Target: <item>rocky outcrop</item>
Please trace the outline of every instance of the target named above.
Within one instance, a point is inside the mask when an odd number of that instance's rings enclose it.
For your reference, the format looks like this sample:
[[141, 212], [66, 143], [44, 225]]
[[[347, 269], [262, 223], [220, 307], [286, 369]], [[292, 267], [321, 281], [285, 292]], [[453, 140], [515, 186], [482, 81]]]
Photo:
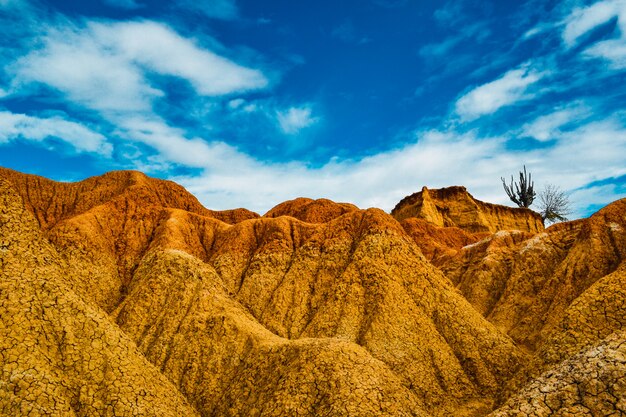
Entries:
[[121, 211], [128, 208], [123, 205], [130, 200], [138, 204], [157, 205], [164, 208], [175, 208], [218, 219], [230, 224], [253, 218], [259, 218], [258, 214], [245, 209], [218, 211], [209, 210], [203, 207], [194, 196], [189, 193], [181, 186], [173, 182], [151, 178], [140, 172], [134, 171], [115, 171], [74, 183], [55, 182], [39, 176], [23, 174], [12, 170], [0, 167], [0, 177], [10, 182], [23, 200], [26, 207], [31, 211], [42, 228], [46, 230], [63, 220], [79, 215], [104, 204]]
[[410, 217], [401, 221], [402, 227], [418, 246], [423, 254], [430, 262], [436, 266], [440, 266], [446, 263], [449, 259], [453, 257], [462, 249], [478, 242], [492, 235], [488, 232], [474, 233], [470, 233], [457, 227], [439, 227], [423, 219]]
[[[532, 350], [537, 349], [558, 325], [565, 331], [573, 326], [575, 322], [582, 325], [586, 321], [591, 321], [588, 326], [603, 337], [626, 323], [626, 319], [614, 321], [608, 315], [605, 322], [614, 324], [607, 328], [605, 324], [600, 325], [600, 316], [612, 311], [624, 301], [618, 283], [623, 273], [620, 268], [626, 257], [626, 198], [613, 203], [587, 219], [553, 225], [543, 233], [532, 236], [511, 232], [501, 232], [476, 244], [465, 248], [440, 268], [453, 281], [469, 301], [494, 324], [509, 334], [519, 343]], [[604, 301], [597, 288], [606, 288], [610, 295]], [[605, 308], [605, 304], [611, 299], [616, 306]], [[576, 332], [583, 332], [586, 327], [580, 327]], [[560, 345], [558, 351], [563, 351], [564, 346]], [[575, 338], [567, 337], [573, 344]], [[566, 319], [570, 325], [560, 322]]]
[[[459, 295], [444, 276], [424, 258], [415, 243], [392, 217], [377, 209], [362, 210], [325, 201], [292, 203], [277, 217], [253, 218], [230, 225], [194, 204], [195, 200], [161, 182], [133, 173], [117, 173], [71, 185], [61, 185], [11, 172], [7, 177], [44, 234], [58, 255], [49, 262], [63, 266], [57, 274], [41, 274], [43, 280], [62, 280], [83, 303], [114, 322], [119, 332], [131, 339], [148, 363], [174, 384], [176, 391], [201, 415], [427, 415], [447, 415], [490, 411], [503, 383], [512, 377], [527, 359], [509, 339], [490, 324]], [[61, 188], [86, 187], [70, 197], [56, 196]], [[293, 217], [300, 214], [306, 222]]]
[[302, 221], [310, 223], [325, 223], [347, 213], [359, 210], [358, 207], [348, 203], [336, 203], [327, 199], [320, 199], [314, 200], [307, 198], [298, 198], [293, 200], [287, 201], [280, 204], [273, 208], [264, 215], [264, 217], [275, 218], [281, 216], [290, 216]]
[[[622, 331], [626, 326], [626, 294], [624, 287], [626, 248], [626, 198], [611, 204], [587, 219], [553, 225], [544, 232], [533, 236], [517, 232], [499, 232], [474, 244], [464, 247], [439, 267], [453, 281], [464, 296], [487, 318], [500, 329], [508, 334], [533, 357], [525, 369], [509, 382], [504, 395], [514, 394], [531, 378], [539, 378], [541, 373], [560, 367], [574, 355], [599, 345], [608, 336]], [[577, 360], [583, 362], [576, 365], [581, 374], [559, 391], [557, 397], [572, 408], [563, 406], [563, 410], [574, 410], [584, 394], [573, 390], [582, 385], [583, 373], [591, 371], [586, 362], [589, 358], [580, 354], [569, 366]], [[615, 370], [607, 378], [617, 372], [626, 373], [623, 363], [618, 361], [613, 364]], [[611, 415], [619, 401], [606, 404], [606, 415]], [[580, 415], [604, 415], [595, 408]], [[615, 388], [619, 399], [626, 395], [622, 388]], [[520, 394], [517, 405], [524, 403], [526, 394]], [[557, 388], [548, 386], [541, 388], [542, 392]], [[523, 408], [527, 414], [532, 407], [527, 404]], [[510, 415], [516, 415], [518, 408], [513, 407]]]
[[34, 218], [24, 207], [22, 200], [7, 182], [0, 179], [0, 414], [8, 416], [44, 415], [91, 416], [104, 415], [195, 416], [199, 415], [167, 378], [139, 352], [135, 344], [105, 313], [83, 301], [66, 282], [66, 266], [55, 250], [41, 234]]
[[424, 218], [408, 217], [400, 222], [378, 209], [359, 210], [356, 206], [323, 200], [298, 199], [281, 204], [261, 218], [244, 210], [225, 212], [208, 211], [179, 186], [134, 172], [115, 172], [70, 185], [0, 169], [0, 293], [0, 414], [17, 415], [41, 412], [66, 415], [315, 416], [485, 416], [497, 408], [496, 415], [522, 415], [532, 408], [542, 415], [577, 412], [601, 415], [621, 410], [625, 393], [623, 352], [625, 318], [624, 257], [626, 250], [626, 200], [618, 201], [585, 220], [556, 225], [540, 233], [519, 230], [475, 231], [470, 214], [452, 217], [431, 200], [444, 225], [456, 217], [462, 227], [441, 227]]
[[501, 230], [516, 230], [534, 233], [544, 231], [542, 218], [539, 214], [524, 208], [514, 208], [482, 202], [476, 199], [463, 187], [456, 186], [438, 189], [429, 189], [423, 186], [422, 191], [406, 197], [398, 203], [392, 211], [392, 215], [399, 221], [414, 217], [423, 219], [439, 227], [456, 227], [471, 233], [484, 232], [494, 233]]
[[586, 350], [571, 357], [549, 370], [531, 382], [501, 408], [488, 416], [492, 417], [520, 416], [524, 417], [537, 416], [622, 416], [626, 414], [626, 332], [618, 332]]

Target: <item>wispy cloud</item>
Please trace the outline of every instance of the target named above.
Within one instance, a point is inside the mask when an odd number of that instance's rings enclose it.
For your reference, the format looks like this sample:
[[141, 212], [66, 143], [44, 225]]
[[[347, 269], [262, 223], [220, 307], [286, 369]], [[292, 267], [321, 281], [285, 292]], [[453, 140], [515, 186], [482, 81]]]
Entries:
[[443, 6], [436, 9], [433, 15], [436, 21], [440, 24], [446, 26], [456, 26], [463, 17], [463, 1], [447, 1]]
[[578, 8], [572, 11], [565, 19], [566, 23], [562, 35], [563, 40], [567, 47], [572, 47], [578, 44], [581, 38], [598, 27], [614, 19], [617, 19], [617, 35], [611, 39], [601, 40], [583, 50], [583, 55], [587, 58], [600, 58], [609, 61], [613, 69], [622, 69], [626, 68], [626, 0], [604, 0], [584, 8]]
[[[95, 40], [90, 30], [66, 29], [50, 33], [44, 40], [45, 47], [22, 58], [12, 68], [15, 74], [15, 81], [22, 84], [39, 83], [49, 86], [65, 94], [71, 102], [101, 111], [131, 111], [150, 110], [152, 99], [162, 95], [161, 91], [151, 87], [143, 75], [143, 71], [136, 64], [117, 53], [107, 51], [106, 47]], [[86, 31], [90, 36], [82, 36]]]
[[458, 115], [464, 120], [473, 120], [481, 116], [494, 113], [503, 107], [512, 105], [519, 101], [526, 100], [532, 96], [526, 91], [530, 86], [543, 78], [547, 74], [535, 70], [529, 65], [525, 65], [521, 67], [507, 72], [501, 78], [475, 88], [462, 96], [457, 100], [455, 108]]
[[602, 58], [607, 60], [610, 62], [613, 69], [622, 69], [626, 68], [626, 38], [611, 40], [600, 42], [584, 51], [585, 55], [594, 58]]
[[574, 122], [577, 122], [589, 115], [589, 110], [581, 104], [556, 111], [546, 115], [541, 116], [529, 123], [525, 124], [522, 128], [522, 136], [529, 136], [539, 141], [544, 142], [560, 138], [563, 135], [560, 129]]
[[104, 136], [79, 123], [73, 122], [60, 117], [42, 118], [34, 117], [23, 114], [17, 114], [6, 111], [0, 111], [0, 143], [19, 139], [38, 142], [42, 142], [47, 139], [54, 138], [65, 142], [71, 145], [79, 152], [93, 152], [106, 157], [111, 155], [112, 150], [112, 146]]
[[[190, 90], [199, 97], [211, 98], [239, 94], [264, 88], [269, 84], [263, 72], [240, 65], [203, 47], [197, 40], [185, 38], [164, 24], [151, 21], [108, 22], [94, 21], [74, 25], [66, 20], [62, 24], [45, 31], [36, 44], [40, 46], [7, 67], [13, 76], [12, 90], [26, 95], [31, 85], [48, 87], [59, 93], [58, 101], [67, 103], [78, 115], [87, 110], [94, 117], [101, 117], [104, 124], [116, 126], [116, 137], [142, 143], [155, 149], [159, 154], [159, 161], [188, 166], [206, 166], [204, 162], [215, 160], [209, 156], [222, 147], [218, 142], [206, 141], [188, 134], [187, 129], [174, 127], [155, 112], [156, 100], [166, 98], [167, 91], [154, 75], [177, 78], [188, 83]], [[80, 151], [98, 149], [105, 155], [111, 155], [111, 145], [100, 134], [90, 134], [76, 125], [56, 119], [39, 119], [24, 115], [10, 117], [4, 113], [5, 123], [13, 123], [10, 137], [32, 135], [34, 141], [60, 135]], [[78, 141], [77, 136], [84, 133], [83, 141]]]
[[357, 31], [356, 27], [352, 21], [353, 20], [347, 20], [342, 23], [338, 25], [333, 28], [330, 34], [333, 37], [342, 41], [343, 42], [353, 44], [358, 44], [362, 45], [371, 41], [368, 37], [360, 35]]
[[460, 43], [464, 39], [460, 36], [452, 36], [454, 37], [449, 37], [440, 42], [432, 43], [422, 46], [419, 51], [420, 55], [426, 58], [435, 57], [440, 57], [445, 55], [449, 52]]
[[574, 46], [581, 37], [598, 26], [607, 22], [619, 14], [623, 13], [626, 6], [626, 2], [622, 0], [609, 0], [605, 1], [599, 1], [588, 7], [574, 9], [565, 20], [565, 27], [562, 34], [563, 40], [568, 47]]
[[214, 141], [210, 142], [197, 137], [187, 137], [185, 130], [170, 126], [161, 119], [138, 116], [121, 118], [119, 124], [118, 134], [149, 146], [158, 151], [158, 159], [163, 163], [172, 163], [187, 167], [202, 168], [221, 171], [237, 165], [248, 165], [252, 164], [252, 159], [235, 148], [221, 141]]
[[24, 4], [24, 0], [0, 0], [0, 7], [7, 8], [11, 8], [19, 6], [21, 6]]
[[151, 72], [180, 78], [189, 82], [200, 95], [212, 96], [263, 88], [269, 83], [261, 71], [244, 67], [201, 47], [191, 40], [181, 36], [164, 24], [148, 21], [133, 22], [113, 23], [90, 22], [84, 27], [67, 27], [49, 32], [43, 40], [44, 46], [21, 59], [13, 68], [17, 80], [22, 83], [33, 82], [43, 83], [61, 91], [72, 101], [99, 111], [129, 111], [148, 110], [154, 98], [162, 96], [163, 92], [151, 84], [147, 75]]
[[[432, 188], [454, 185], [464, 185], [479, 199], [504, 204], [511, 204], [502, 190], [499, 178], [513, 173], [524, 164], [531, 170], [539, 188], [546, 183], [553, 183], [566, 190], [575, 190], [599, 179], [617, 177], [626, 174], [626, 169], [619, 160], [626, 151], [626, 129], [614, 117], [587, 124], [562, 134], [561, 140], [544, 149], [511, 149], [508, 145], [517, 136], [480, 137], [476, 131], [466, 132], [433, 130], [417, 131], [413, 141], [399, 148], [356, 160], [331, 159], [328, 163], [318, 168], [312, 168], [302, 163], [274, 164], [262, 163], [230, 149], [233, 163], [209, 168], [199, 177], [177, 177], [209, 207], [220, 208], [241, 206], [264, 212], [279, 202], [300, 196], [321, 197], [353, 202], [362, 207], [374, 206], [389, 210], [403, 197], [425, 185]], [[576, 217], [584, 214], [589, 200], [576, 201]]]
[[313, 125], [319, 121], [319, 118], [312, 116], [313, 109], [309, 106], [305, 106], [303, 107], [292, 107], [284, 111], [278, 111], [276, 114], [277, 120], [282, 131], [287, 134], [295, 134], [299, 132], [303, 129]]

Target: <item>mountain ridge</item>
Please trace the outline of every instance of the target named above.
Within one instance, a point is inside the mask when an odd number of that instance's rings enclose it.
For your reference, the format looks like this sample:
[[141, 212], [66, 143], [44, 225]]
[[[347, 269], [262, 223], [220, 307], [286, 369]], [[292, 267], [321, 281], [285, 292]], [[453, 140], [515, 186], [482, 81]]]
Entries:
[[[180, 186], [137, 173], [112, 173], [67, 186], [0, 168], [1, 191], [30, 216], [42, 239], [54, 250], [47, 261], [61, 268], [43, 274], [42, 279], [62, 283], [85, 305], [99, 313], [133, 344], [139, 355], [173, 385], [177, 396], [199, 415], [322, 415], [485, 415], [519, 391], [533, 377], [612, 336], [621, 324], [623, 237], [616, 228], [626, 226], [619, 200], [593, 219], [549, 228], [543, 233], [470, 231], [457, 227], [441, 227], [422, 218], [404, 218], [400, 222], [382, 211], [324, 200], [298, 199], [280, 204], [261, 217], [245, 210], [217, 212], [204, 208]], [[528, 276], [509, 265], [536, 262], [532, 246], [522, 254], [525, 244], [546, 234], [562, 252], [553, 262], [567, 258], [567, 250], [601, 254], [596, 273], [567, 296], [567, 305], [546, 310], [555, 317], [536, 332], [524, 321], [545, 320], [537, 314], [521, 315], [519, 324], [508, 325], [493, 311], [517, 311], [505, 294]], [[610, 288], [617, 306], [608, 321], [590, 313], [606, 305], [597, 294]], [[584, 322], [599, 330], [581, 335], [571, 333], [571, 323]], [[619, 237], [603, 230], [604, 241], [594, 247], [593, 232], [603, 223]], [[0, 251], [0, 261], [19, 265], [21, 260]], [[478, 272], [489, 270], [499, 284], [489, 284]], [[570, 342], [558, 345], [559, 334], [568, 334]], [[4, 282], [15, 282], [16, 277], [4, 272]], [[0, 398], [3, 411], [10, 404]], [[82, 402], [80, 395], [69, 402]]]

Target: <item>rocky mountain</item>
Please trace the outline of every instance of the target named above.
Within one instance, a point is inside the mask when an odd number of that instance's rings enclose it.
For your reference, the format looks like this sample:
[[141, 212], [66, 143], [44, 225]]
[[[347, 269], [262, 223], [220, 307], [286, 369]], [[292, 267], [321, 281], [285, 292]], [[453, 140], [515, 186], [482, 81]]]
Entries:
[[478, 202], [461, 187], [423, 191], [402, 201], [390, 215], [378, 209], [363, 210], [351, 204], [301, 198], [283, 203], [261, 216], [245, 210], [209, 211], [180, 186], [135, 172], [114, 172], [75, 183], [60, 183], [0, 168], [0, 415], [18, 415], [361, 416], [402, 416], [569, 415], [618, 415], [626, 410], [624, 336], [625, 302], [626, 199], [616, 202], [589, 218], [544, 229], [535, 213]]
[[539, 214], [525, 208], [514, 208], [477, 201], [464, 187], [456, 186], [439, 189], [430, 189], [423, 187], [421, 191], [406, 197], [396, 205], [391, 214], [399, 221], [411, 218], [421, 218], [436, 226], [443, 227], [457, 227], [472, 233], [481, 232], [487, 232], [494, 233], [501, 230], [516, 230], [532, 232], [540, 232], [544, 230], [543, 220]]

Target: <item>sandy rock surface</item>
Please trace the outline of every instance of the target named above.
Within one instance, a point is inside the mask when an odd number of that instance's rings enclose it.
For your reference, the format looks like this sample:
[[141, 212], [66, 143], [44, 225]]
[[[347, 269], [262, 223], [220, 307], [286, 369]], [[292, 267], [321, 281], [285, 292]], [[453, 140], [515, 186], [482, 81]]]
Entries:
[[[425, 190], [402, 201], [391, 216], [378, 209], [361, 210], [350, 204], [302, 198], [282, 203], [261, 217], [244, 209], [216, 212], [205, 208], [180, 186], [135, 172], [114, 172], [69, 185], [0, 168], [0, 334], [0, 410], [7, 415], [41, 415], [45, 409], [60, 415], [345, 416], [485, 416], [497, 408], [494, 415], [517, 415], [545, 400], [551, 405], [538, 415], [566, 415], [583, 403], [590, 415], [619, 410], [625, 396], [623, 351], [625, 306], [626, 200], [615, 202], [588, 219], [554, 226], [544, 231], [532, 214], [476, 201], [463, 189]], [[616, 400], [591, 400], [591, 393], [571, 389], [594, 386]]]

